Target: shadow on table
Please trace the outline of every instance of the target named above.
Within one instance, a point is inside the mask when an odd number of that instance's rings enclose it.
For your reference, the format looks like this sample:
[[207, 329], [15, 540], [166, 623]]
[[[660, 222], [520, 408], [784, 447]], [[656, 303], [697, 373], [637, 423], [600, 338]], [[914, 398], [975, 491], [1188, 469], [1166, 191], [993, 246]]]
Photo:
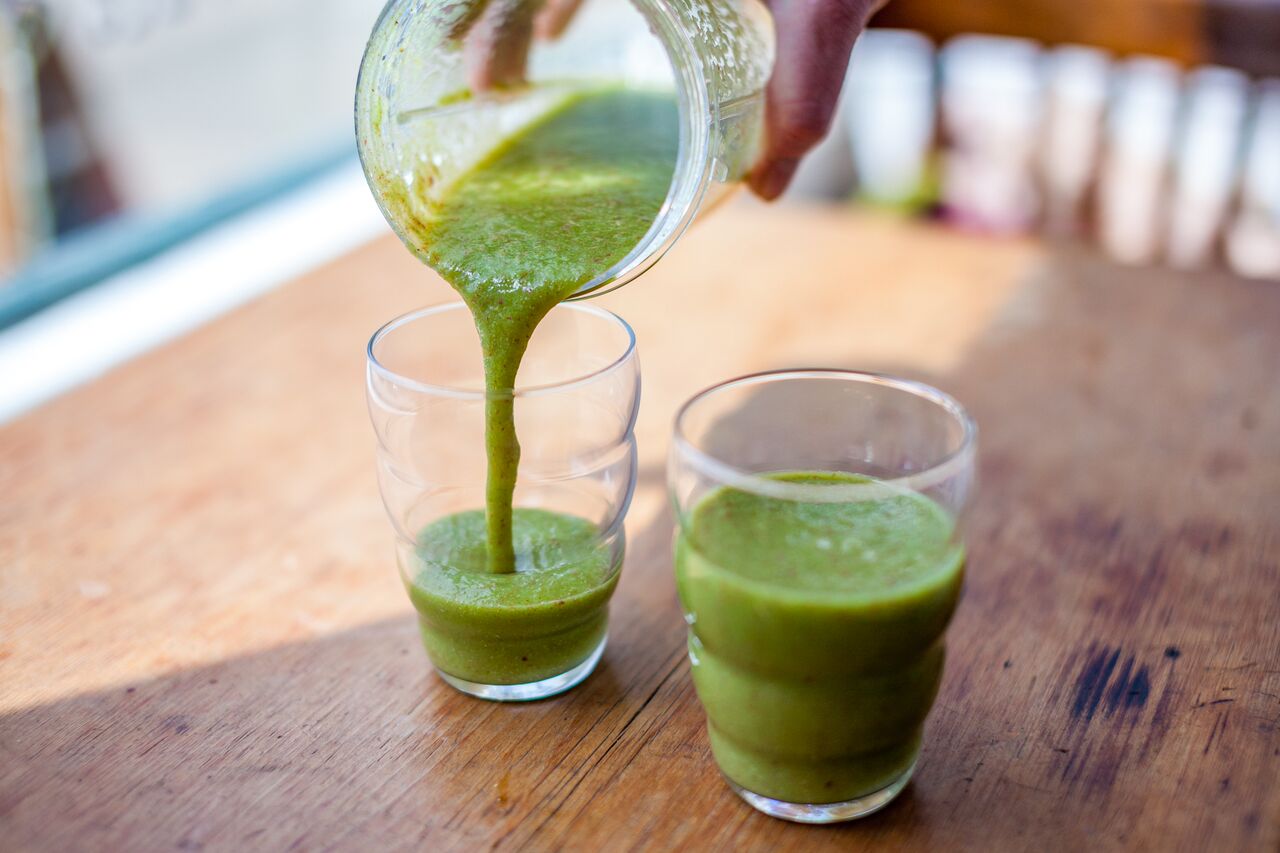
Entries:
[[[411, 846], [421, 842], [492, 843], [555, 804], [573, 788], [684, 663], [683, 632], [670, 572], [671, 516], [665, 509], [632, 539], [626, 570], [612, 609], [610, 646], [593, 676], [569, 694], [537, 702], [500, 705], [461, 695], [437, 679], [421, 647], [415, 617], [406, 615], [160, 677], [0, 715], [0, 826], [14, 849], [254, 847]], [[642, 471], [642, 488], [662, 488], [662, 471]]]
[[6, 757], [0, 776], [0, 820], [11, 848], [78, 849], [110, 847], [198, 849], [206, 844], [274, 849], [292, 845], [321, 846], [347, 839], [354, 846], [389, 810], [415, 814], [421, 823], [413, 833], [397, 826], [399, 842], [442, 832], [457, 840], [473, 834], [492, 838], [495, 824], [536, 781], [559, 775], [567, 778], [591, 733], [625, 715], [631, 703], [609, 655], [586, 683], [570, 695], [525, 705], [500, 706], [464, 696], [444, 686], [428, 667], [412, 616], [378, 622], [308, 642], [291, 644], [154, 679], [21, 710], [0, 717], [0, 744]]

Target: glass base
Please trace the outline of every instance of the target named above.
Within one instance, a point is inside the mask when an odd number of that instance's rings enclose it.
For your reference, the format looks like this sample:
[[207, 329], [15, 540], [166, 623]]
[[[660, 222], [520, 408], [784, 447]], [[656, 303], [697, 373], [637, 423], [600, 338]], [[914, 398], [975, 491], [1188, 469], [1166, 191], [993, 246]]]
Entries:
[[543, 680], [521, 684], [490, 685], [472, 682], [448, 674], [437, 669], [437, 673], [447, 684], [464, 693], [482, 699], [501, 702], [514, 702], [531, 701], [550, 697], [564, 692], [576, 686], [590, 675], [602, 657], [607, 641], [607, 635], [583, 662], [563, 673]]
[[901, 775], [887, 786], [859, 798], [837, 803], [815, 804], [789, 803], [751, 792], [727, 779], [728, 784], [735, 793], [755, 809], [772, 817], [799, 823], [812, 824], [828, 824], [853, 820], [870, 815], [882, 809], [895, 799], [909, 782], [915, 768], [914, 762]]

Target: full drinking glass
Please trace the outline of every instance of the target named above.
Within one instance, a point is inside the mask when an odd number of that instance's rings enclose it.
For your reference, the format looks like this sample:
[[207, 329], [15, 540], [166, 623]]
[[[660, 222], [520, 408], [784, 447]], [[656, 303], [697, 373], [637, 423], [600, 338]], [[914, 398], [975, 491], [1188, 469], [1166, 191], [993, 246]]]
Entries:
[[711, 751], [732, 788], [752, 806], [774, 817], [823, 824], [862, 816], [883, 807], [904, 788], [916, 764], [925, 720], [939, 687], [944, 657], [944, 632], [959, 598], [966, 561], [958, 523], [973, 486], [976, 427], [956, 400], [923, 384], [871, 374], [833, 370], [797, 370], [746, 376], [705, 390], [687, 402], [676, 417], [668, 480], [678, 519], [676, 566], [678, 588], [686, 619], [693, 680], [707, 717]]
[[[604, 651], [608, 604], [618, 578], [625, 547], [623, 521], [636, 481], [636, 448], [633, 429], [639, 398], [639, 365], [632, 329], [609, 311], [578, 303], [558, 305], [539, 325], [522, 362], [514, 395], [486, 398], [479, 341], [469, 312], [461, 302], [414, 311], [385, 325], [368, 345], [367, 386], [369, 408], [378, 441], [377, 466], [380, 490], [396, 535], [396, 553], [401, 576], [420, 618], [421, 635], [428, 655], [443, 679], [457, 689], [482, 698], [511, 701], [542, 698], [569, 689], [589, 675]], [[515, 494], [513, 532], [516, 572], [494, 574], [486, 570], [484, 530], [486, 468], [485, 408], [512, 405], [521, 449]]]

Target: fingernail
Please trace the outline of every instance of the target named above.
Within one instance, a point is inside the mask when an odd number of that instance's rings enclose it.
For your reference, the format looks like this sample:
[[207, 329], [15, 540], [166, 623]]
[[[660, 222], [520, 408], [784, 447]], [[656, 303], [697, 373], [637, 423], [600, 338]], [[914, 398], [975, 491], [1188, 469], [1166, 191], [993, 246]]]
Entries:
[[752, 173], [750, 183], [757, 195], [766, 200], [774, 200], [784, 192], [798, 168], [799, 158], [784, 158], [769, 161], [758, 168]]

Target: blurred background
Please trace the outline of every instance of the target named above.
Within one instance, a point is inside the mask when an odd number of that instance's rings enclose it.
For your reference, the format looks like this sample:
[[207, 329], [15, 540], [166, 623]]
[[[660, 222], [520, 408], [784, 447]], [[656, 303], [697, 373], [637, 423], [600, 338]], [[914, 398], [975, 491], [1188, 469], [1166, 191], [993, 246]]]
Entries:
[[[0, 0], [0, 366], [0, 419], [386, 230], [355, 164], [351, 110], [358, 57], [382, 3], [367, 0]], [[961, 4], [922, 0], [891, 0], [855, 48], [840, 114], [828, 142], [806, 163], [787, 197], [790, 202], [864, 205], [997, 239], [1029, 235], [1093, 247], [1119, 263], [1230, 270], [1241, 276], [1280, 282], [1280, 0], [976, 0]]]
[[371, 0], [9, 0], [0, 0], [0, 324], [11, 322], [87, 284], [310, 179], [354, 156], [351, 109], [358, 58], [382, 3]]

